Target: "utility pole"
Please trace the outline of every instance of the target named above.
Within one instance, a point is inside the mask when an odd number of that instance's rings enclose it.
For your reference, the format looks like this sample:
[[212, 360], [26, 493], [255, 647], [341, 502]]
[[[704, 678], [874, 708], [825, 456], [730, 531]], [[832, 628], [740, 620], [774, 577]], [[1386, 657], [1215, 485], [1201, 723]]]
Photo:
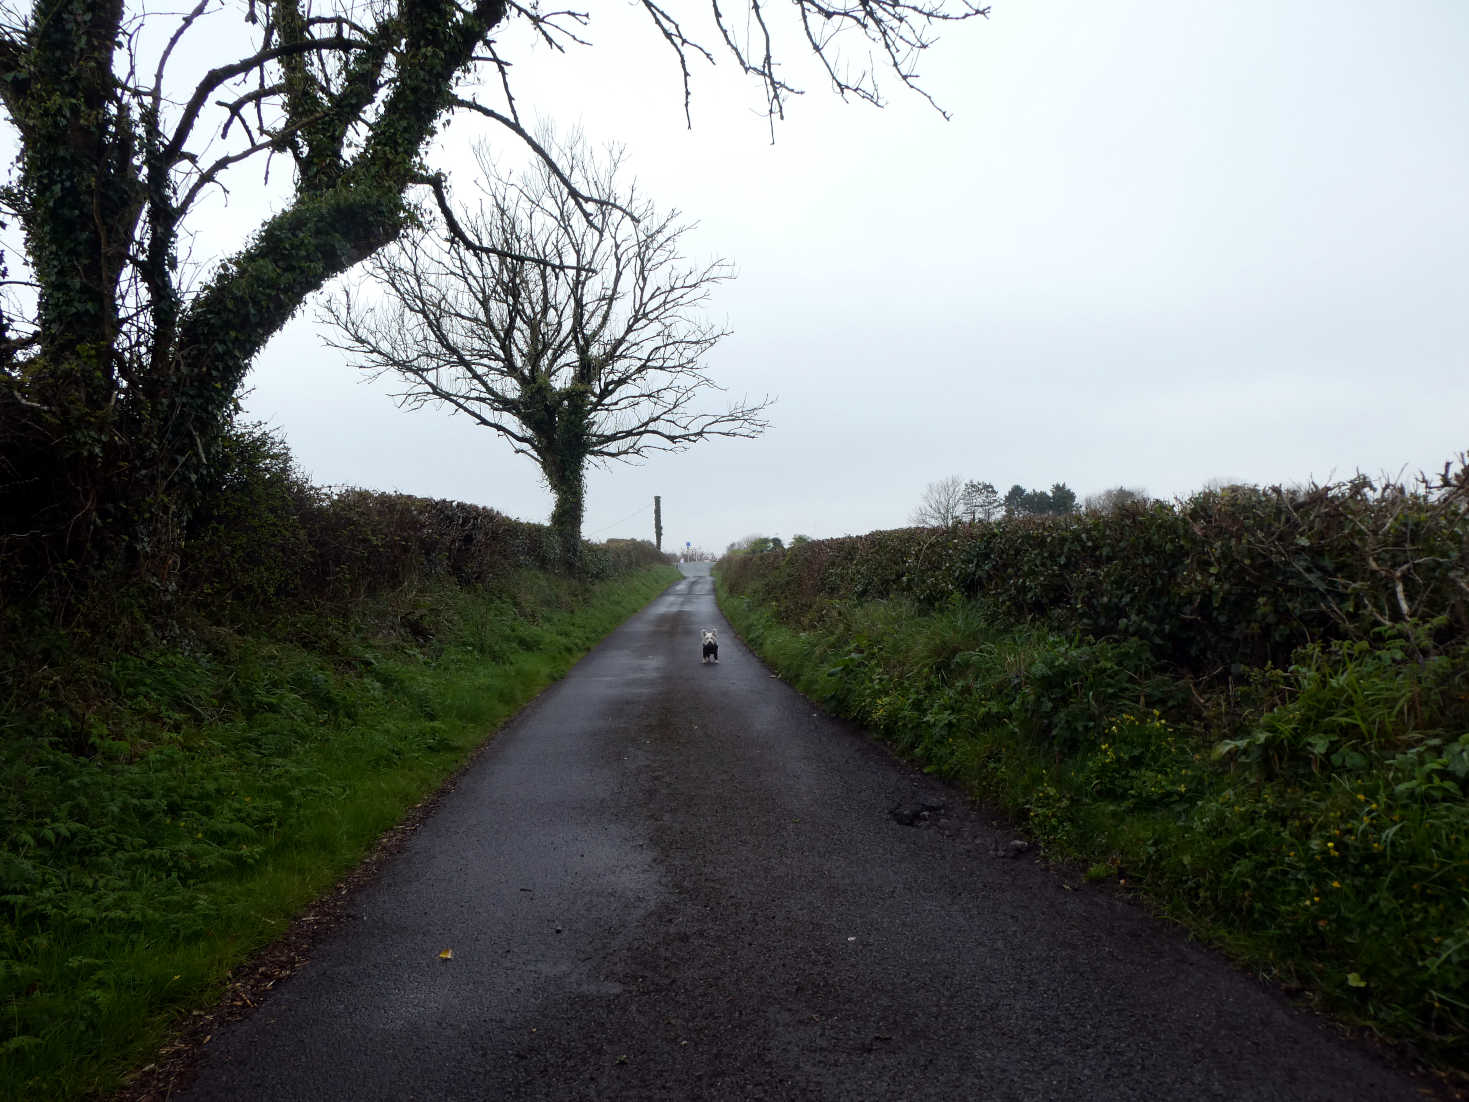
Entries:
[[663, 531], [661, 516], [661, 497], [655, 495], [654, 502], [655, 547], [661, 551], [661, 543]]

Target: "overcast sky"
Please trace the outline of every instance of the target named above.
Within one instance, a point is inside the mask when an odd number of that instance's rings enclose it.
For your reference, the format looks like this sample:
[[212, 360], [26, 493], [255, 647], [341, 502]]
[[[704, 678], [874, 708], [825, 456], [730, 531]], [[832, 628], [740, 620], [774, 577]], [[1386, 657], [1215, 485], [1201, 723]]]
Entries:
[[[952, 27], [922, 61], [923, 84], [953, 118], [949, 122], [890, 80], [886, 110], [840, 102], [788, 38], [789, 79], [805, 88], [771, 138], [755, 92], [730, 66], [694, 68], [693, 130], [685, 128], [677, 65], [626, 4], [594, 11], [590, 47], [562, 57], [528, 47], [516, 53], [515, 87], [523, 111], [622, 145], [645, 193], [701, 223], [688, 242], [697, 257], [728, 257], [740, 273], [714, 295], [710, 315], [733, 330], [710, 361], [731, 396], [778, 396], [769, 432], [757, 441], [720, 441], [591, 475], [585, 531], [590, 538], [652, 536], [652, 496], [662, 495], [666, 546], [718, 549], [751, 533], [824, 537], [904, 525], [927, 484], [948, 475], [1042, 488], [1061, 480], [1083, 495], [1121, 484], [1172, 498], [1216, 478], [1274, 484], [1437, 467], [1469, 446], [1469, 4], [1461, 0], [1239, 0], [1113, 0], [995, 0], [990, 19]], [[318, 341], [309, 308], [265, 350], [250, 380], [249, 414], [278, 427], [313, 480], [477, 502], [526, 519], [545, 520], [551, 503], [534, 465], [464, 418], [396, 408], [389, 392]], [[474, 125], [455, 123], [436, 155], [468, 193]], [[249, 204], [237, 199], [232, 217], [248, 222]]]

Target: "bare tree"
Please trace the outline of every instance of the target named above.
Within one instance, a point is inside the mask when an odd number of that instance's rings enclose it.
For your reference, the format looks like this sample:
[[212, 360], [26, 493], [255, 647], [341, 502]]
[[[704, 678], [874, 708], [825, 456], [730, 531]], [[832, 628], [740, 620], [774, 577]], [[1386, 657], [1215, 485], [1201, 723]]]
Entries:
[[[0, 103], [5, 131], [19, 149], [12, 183], [0, 192], [0, 215], [20, 229], [21, 242], [7, 242], [0, 308], [0, 552], [24, 547], [26, 560], [41, 570], [125, 545], [153, 554], [186, 517], [253, 357], [312, 292], [399, 236], [420, 188], [443, 204], [447, 183], [423, 158], [429, 141], [450, 113], [475, 114], [530, 145], [512, 90], [510, 55], [537, 40], [559, 52], [591, 44], [592, 20], [586, 12], [497, 0], [191, 0], [176, 10], [141, 0], [0, 0]], [[725, 55], [764, 89], [771, 116], [781, 115], [790, 92], [777, 43], [813, 51], [838, 94], [878, 102], [880, 71], [913, 88], [919, 57], [940, 25], [985, 14], [968, 0], [792, 0], [779, 8], [753, 0], [671, 11], [656, 0], [639, 0], [652, 42], [667, 47], [683, 75], [686, 108], [692, 63]], [[210, 215], [202, 200], [274, 169], [276, 209], [234, 252], [187, 263], [192, 228]], [[629, 79], [641, 78], [646, 58], [628, 56]]]
[[[690, 265], [678, 251], [688, 226], [675, 211], [661, 213], [622, 177], [618, 152], [595, 158], [577, 137], [561, 145], [547, 138], [556, 168], [542, 161], [516, 177], [500, 175], [483, 146], [478, 150], [485, 200], [473, 216], [442, 211], [457, 230], [453, 242], [428, 227], [375, 256], [368, 266], [368, 284], [383, 295], [375, 304], [345, 296], [329, 301], [323, 313], [337, 335], [329, 341], [374, 374], [394, 373], [408, 385], [398, 397], [409, 408], [440, 402], [505, 438], [516, 452], [535, 460], [556, 500], [551, 520], [569, 557], [579, 548], [584, 505], [584, 473], [588, 462], [630, 461], [657, 451], [677, 451], [712, 437], [758, 437], [770, 400], [736, 402], [719, 412], [700, 408], [699, 399], [718, 388], [703, 362], [725, 332], [699, 317], [712, 287], [733, 275], [725, 261]], [[563, 178], [596, 204], [579, 205]]]
[[960, 475], [953, 475], [928, 484], [918, 505], [911, 515], [910, 521], [914, 526], [937, 527], [946, 527], [960, 522], [966, 518], [965, 505], [965, 480]]

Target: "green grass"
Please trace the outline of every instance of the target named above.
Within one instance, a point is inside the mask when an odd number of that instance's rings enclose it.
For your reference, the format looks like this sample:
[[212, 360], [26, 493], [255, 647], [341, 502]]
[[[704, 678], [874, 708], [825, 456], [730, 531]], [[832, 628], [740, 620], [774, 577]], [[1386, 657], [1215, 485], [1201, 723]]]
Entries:
[[1139, 643], [1082, 639], [997, 620], [974, 602], [934, 610], [903, 600], [825, 603], [807, 622], [786, 621], [756, 593], [733, 595], [717, 580], [721, 607], [736, 629], [784, 678], [832, 711], [860, 722], [928, 769], [1007, 809], [1053, 857], [1078, 862], [1089, 880], [1117, 882], [1250, 967], [1343, 1019], [1412, 1045], [1443, 1067], [1469, 1071], [1469, 655], [1461, 651], [1422, 660], [1399, 634], [1385, 634], [1375, 643], [1303, 648], [1287, 670], [1247, 671], [1211, 693], [1158, 669]]
[[76, 656], [67, 676], [86, 689], [85, 721], [64, 723], [29, 701], [13, 700], [0, 714], [0, 781], [6, 830], [0, 849], [0, 1099], [74, 1098], [114, 1088], [130, 1069], [147, 1062], [179, 1016], [216, 999], [229, 969], [282, 932], [291, 918], [362, 858], [378, 837], [448, 776], [498, 725], [564, 672], [599, 639], [678, 576], [662, 567], [588, 586], [545, 575], [520, 575], [495, 594], [441, 588], [362, 603], [350, 615], [304, 612], [252, 632], [200, 628], [186, 645], [106, 658]]

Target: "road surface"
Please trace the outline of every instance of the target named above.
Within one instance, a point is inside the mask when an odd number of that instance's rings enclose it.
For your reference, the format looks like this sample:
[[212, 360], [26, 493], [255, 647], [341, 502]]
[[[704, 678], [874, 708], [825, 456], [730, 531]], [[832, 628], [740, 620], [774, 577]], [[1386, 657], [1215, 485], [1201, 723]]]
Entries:
[[[862, 733], [824, 715], [759, 665], [717, 613], [706, 567], [682, 579], [610, 637], [502, 731], [379, 878], [353, 899], [347, 919], [251, 1017], [223, 1029], [208, 1044], [187, 1099], [988, 1099], [1372, 1099], [1420, 1098], [1415, 1082], [1114, 895], [1008, 849], [1014, 837], [946, 788], [895, 762]], [[720, 663], [701, 663], [699, 628], [720, 628]]]

